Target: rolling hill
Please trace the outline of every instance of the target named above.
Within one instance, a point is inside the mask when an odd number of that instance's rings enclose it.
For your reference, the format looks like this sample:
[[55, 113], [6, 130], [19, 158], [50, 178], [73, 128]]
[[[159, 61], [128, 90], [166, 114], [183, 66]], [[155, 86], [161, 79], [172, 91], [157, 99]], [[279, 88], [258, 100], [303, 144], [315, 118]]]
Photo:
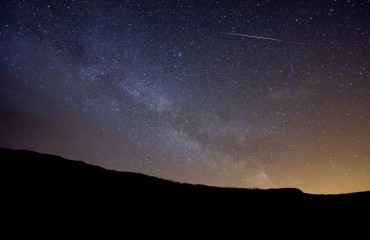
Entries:
[[92, 209], [102, 211], [118, 211], [127, 214], [178, 214], [206, 216], [221, 214], [232, 214], [242, 216], [258, 215], [266, 213], [271, 215], [276, 214], [319, 214], [324, 216], [334, 212], [350, 213], [357, 212], [364, 213], [369, 212], [370, 192], [365, 192], [334, 195], [319, 195], [307, 194], [297, 189], [266, 189], [268, 190], [222, 188], [178, 183], [136, 173], [112, 171], [78, 161], [69, 160], [56, 156], [21, 150], [13, 150], [0, 148], [2, 188], [3, 198], [10, 206], [17, 205], [17, 210], [28, 211], [46, 211], [50, 209], [69, 209], [69, 211], [88, 211]]

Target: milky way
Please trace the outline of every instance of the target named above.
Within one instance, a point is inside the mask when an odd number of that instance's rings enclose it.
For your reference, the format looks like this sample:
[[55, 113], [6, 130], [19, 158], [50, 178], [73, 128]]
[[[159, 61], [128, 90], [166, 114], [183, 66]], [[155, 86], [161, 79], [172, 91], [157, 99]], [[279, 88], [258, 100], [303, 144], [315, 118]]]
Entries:
[[[138, 172], [182, 182], [199, 183], [208, 185], [251, 188], [294, 187], [313, 193], [337, 193], [370, 190], [370, 3], [366, 1], [116, 1], [14, 1], [2, 1], [0, 8], [0, 146], [55, 154], [116, 170]], [[225, 34], [234, 33], [288, 41], [267, 41], [262, 39]]]

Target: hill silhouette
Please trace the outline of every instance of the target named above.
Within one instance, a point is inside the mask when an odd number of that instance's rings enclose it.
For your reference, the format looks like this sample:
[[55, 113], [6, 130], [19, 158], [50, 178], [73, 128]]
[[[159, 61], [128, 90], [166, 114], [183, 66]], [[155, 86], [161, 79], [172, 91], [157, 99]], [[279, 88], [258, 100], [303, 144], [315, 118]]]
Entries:
[[318, 214], [323, 215], [338, 211], [343, 213], [356, 211], [369, 212], [370, 192], [332, 195], [320, 195], [306, 194], [297, 189], [270, 189], [266, 190], [252, 189], [240, 189], [212, 187], [200, 185], [183, 184], [135, 173], [107, 170], [78, 161], [69, 160], [56, 156], [21, 150], [13, 150], [0, 148], [2, 191], [5, 200], [10, 206], [15, 204], [25, 211], [37, 209], [59, 211], [66, 208], [81, 211], [99, 210], [116, 211], [127, 214], [141, 214], [150, 212], [157, 214], [170, 213], [178, 215], [195, 213], [199, 216], [214, 216], [218, 214], [236, 214], [240, 216], [249, 216], [264, 213], [270, 214], [274, 213], [283, 214], [287, 213], [300, 214]]

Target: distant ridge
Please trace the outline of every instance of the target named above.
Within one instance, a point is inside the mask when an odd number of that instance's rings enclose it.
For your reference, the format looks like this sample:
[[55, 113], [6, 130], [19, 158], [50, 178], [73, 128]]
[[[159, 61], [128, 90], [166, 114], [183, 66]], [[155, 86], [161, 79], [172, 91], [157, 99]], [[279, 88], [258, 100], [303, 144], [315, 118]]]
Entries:
[[295, 188], [261, 190], [257, 189], [240, 189], [211, 187], [199, 185], [183, 184], [165, 180], [137, 173], [121, 172], [105, 169], [78, 161], [74, 161], [51, 155], [22, 150], [13, 150], [0, 148], [2, 188], [5, 198], [11, 204], [15, 203], [28, 209], [37, 206], [43, 208], [49, 205], [54, 206], [67, 206], [71, 208], [105, 208], [110, 211], [117, 210], [129, 212], [173, 212], [185, 214], [204, 212], [211, 213], [233, 213], [241, 215], [245, 214], [250, 215], [257, 212], [276, 213], [299, 212], [299, 214], [327, 213], [331, 211], [351, 212], [356, 209], [363, 211], [369, 211], [370, 197], [370, 192], [333, 195], [318, 195], [306, 194]]

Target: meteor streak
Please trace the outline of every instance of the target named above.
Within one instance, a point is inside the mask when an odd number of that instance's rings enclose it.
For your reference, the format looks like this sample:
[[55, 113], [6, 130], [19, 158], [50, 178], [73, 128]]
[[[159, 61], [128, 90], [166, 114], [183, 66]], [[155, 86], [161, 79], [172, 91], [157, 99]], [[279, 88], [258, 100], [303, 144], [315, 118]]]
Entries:
[[292, 41], [279, 39], [264, 37], [260, 36], [256, 36], [243, 34], [236, 33], [222, 32], [225, 34], [239, 36], [253, 38], [266, 40], [282, 42], [286, 42], [290, 43], [299, 44], [303, 45], [304, 43]]

